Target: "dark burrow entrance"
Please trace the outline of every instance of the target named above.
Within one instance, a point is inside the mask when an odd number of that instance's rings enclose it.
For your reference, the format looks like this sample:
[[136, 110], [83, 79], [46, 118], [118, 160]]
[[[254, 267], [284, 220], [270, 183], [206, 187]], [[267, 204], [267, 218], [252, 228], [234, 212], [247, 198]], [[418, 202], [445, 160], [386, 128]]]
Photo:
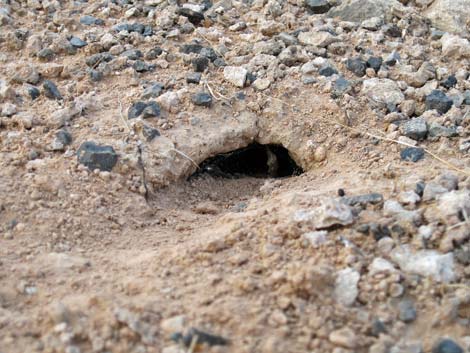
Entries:
[[303, 171], [290, 156], [288, 150], [282, 146], [273, 144], [263, 145], [254, 143], [246, 147], [227, 153], [217, 155], [207, 159], [200, 165], [200, 169], [188, 178], [190, 179], [204, 175], [209, 175], [213, 177], [235, 179], [244, 177], [267, 178], [279, 178], [300, 175]]

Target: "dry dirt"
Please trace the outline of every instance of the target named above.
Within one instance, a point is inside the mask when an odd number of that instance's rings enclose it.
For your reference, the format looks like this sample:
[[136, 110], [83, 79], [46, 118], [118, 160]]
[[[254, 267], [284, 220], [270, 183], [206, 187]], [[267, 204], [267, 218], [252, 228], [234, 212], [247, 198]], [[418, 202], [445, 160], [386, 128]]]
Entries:
[[[384, 200], [397, 199], [400, 192], [414, 190], [417, 180], [428, 182], [449, 172], [457, 177], [459, 191], [469, 189], [469, 157], [458, 151], [458, 139], [423, 140], [419, 145], [440, 154], [451, 166], [428, 156], [417, 164], [400, 160], [400, 144], [371, 137], [365, 133], [385, 136], [388, 124], [378, 119], [358, 87], [349, 97], [334, 101], [325, 82], [302, 84], [300, 72], [291, 71], [260, 93], [252, 87], [237, 88], [224, 80], [223, 68], [211, 67], [199, 85], [189, 85], [184, 78], [193, 69], [177, 46], [198, 37], [203, 45], [215, 48], [218, 42], [196, 31], [168, 39], [159, 35], [127, 41], [144, 53], [159, 44], [169, 55], [149, 62], [157, 64], [156, 70], [137, 74], [132, 67], [114, 68], [99, 82], [90, 81], [84, 59], [99, 50], [90, 42], [124, 19], [125, 7], [109, 3], [110, 13], [106, 18], [98, 1], [77, 4], [80, 13], [72, 13], [73, 5], [60, 4], [54, 13], [22, 2], [11, 4], [14, 22], [0, 27], [0, 75], [16, 92], [16, 98], [2, 100], [16, 104], [18, 113], [0, 120], [0, 352], [160, 352], [173, 353], [193, 350], [171, 341], [171, 335], [192, 327], [227, 338], [230, 345], [199, 348], [208, 352], [372, 352], [430, 352], [440, 338], [449, 337], [470, 353], [470, 264], [454, 261], [454, 279], [441, 281], [400, 269], [390, 258], [391, 249], [408, 244], [416, 251], [425, 248], [448, 253], [468, 249], [468, 236], [448, 249], [441, 242], [455, 224], [457, 229], [468, 227], [443, 216], [437, 199], [404, 208], [403, 212], [418, 212], [422, 225], [434, 224], [436, 231], [424, 247], [418, 238], [418, 225], [383, 210]], [[305, 173], [287, 178], [220, 178], [204, 175], [186, 180], [206, 158], [243, 147], [254, 141], [264, 144], [282, 144]], [[9, 36], [16, 29], [27, 29], [31, 35], [68, 34], [90, 39], [89, 45], [70, 56], [60, 52], [47, 64], [32, 56], [27, 43], [15, 44]], [[305, 221], [298, 219], [299, 210], [320, 209], [329, 199], [339, 203], [338, 188], [349, 196], [376, 193], [384, 195], [381, 203], [352, 209], [353, 223], [316, 226], [316, 219]], [[166, 92], [178, 92], [179, 104], [167, 108], [160, 100], [163, 118], [127, 120], [127, 108], [140, 97], [146, 81], [163, 82]], [[85, 140], [113, 146], [120, 158], [111, 172], [91, 171], [77, 161], [76, 151]], [[55, 101], [43, 95], [33, 101], [24, 92], [25, 86], [12, 79], [16, 74], [25, 75], [29, 65], [56, 83], [64, 99]], [[352, 302], [345, 306], [338, 301], [338, 272], [348, 267], [360, 275], [356, 288], [343, 289], [348, 292], [358, 291]], [[370, 222], [390, 226], [389, 243], [358, 231], [359, 225]], [[63, 124], [74, 140], [64, 151], [50, 150], [56, 134]], [[192, 105], [191, 94], [211, 89], [214, 97], [211, 108]], [[394, 263], [395, 270], [370, 274], [370, 266], [375, 258], [385, 258]], [[219, 22], [205, 25], [220, 30], [234, 48], [240, 39], [238, 32], [231, 32]], [[87, 13], [105, 19], [105, 26], [90, 27], [79, 24], [79, 17]], [[410, 299], [417, 314], [414, 320], [401, 320], [399, 305]], [[321, 228], [327, 230], [326, 240], [314, 247], [304, 235]], [[149, 142], [142, 137], [142, 123], [158, 129], [161, 135]], [[155, 24], [155, 20], [141, 17], [128, 20]], [[336, 63], [351, 80], [355, 79], [340, 62]], [[59, 74], [46, 74], [56, 64]], [[245, 99], [235, 98], [243, 90]], [[385, 48], [373, 47], [378, 54]]]

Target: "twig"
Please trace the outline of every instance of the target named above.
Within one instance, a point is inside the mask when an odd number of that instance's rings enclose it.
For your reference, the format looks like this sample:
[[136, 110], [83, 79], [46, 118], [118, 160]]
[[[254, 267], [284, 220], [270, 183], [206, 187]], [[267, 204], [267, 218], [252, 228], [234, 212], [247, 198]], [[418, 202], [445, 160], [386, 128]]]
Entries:
[[197, 169], [200, 169], [199, 165], [191, 158], [187, 155], [181, 151], [178, 150], [174, 148], [172, 149], [170, 149], [176, 152], [190, 161], [195, 165]]
[[211, 94], [214, 98], [214, 99], [219, 100], [225, 100], [226, 102], [226, 103], [230, 104], [230, 99], [221, 94], [222, 93], [216, 92], [219, 97], [217, 97], [209, 84], [210, 83], [206, 80], [205, 79], [204, 83]]
[[193, 353], [195, 348], [196, 348], [197, 343], [198, 339], [199, 338], [197, 334], [194, 334], [192, 337], [191, 343], [189, 348], [187, 352], [189, 353]]
[[127, 129], [129, 134], [131, 133], [131, 129], [128, 123], [123, 114], [123, 110], [122, 103], [119, 96], [118, 97], [118, 101], [120, 108], [120, 117], [122, 121]]

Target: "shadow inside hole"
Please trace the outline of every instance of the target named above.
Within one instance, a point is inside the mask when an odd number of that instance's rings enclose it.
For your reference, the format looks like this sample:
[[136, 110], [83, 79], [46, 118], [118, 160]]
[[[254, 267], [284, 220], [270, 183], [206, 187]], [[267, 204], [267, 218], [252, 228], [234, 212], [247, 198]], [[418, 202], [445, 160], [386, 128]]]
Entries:
[[227, 153], [217, 155], [207, 159], [200, 165], [200, 169], [188, 178], [190, 179], [203, 175], [209, 175], [213, 177], [234, 179], [244, 177], [267, 178], [279, 178], [297, 175], [300, 175], [303, 171], [290, 156], [288, 150], [282, 146], [273, 144], [263, 145], [254, 143], [246, 147]]

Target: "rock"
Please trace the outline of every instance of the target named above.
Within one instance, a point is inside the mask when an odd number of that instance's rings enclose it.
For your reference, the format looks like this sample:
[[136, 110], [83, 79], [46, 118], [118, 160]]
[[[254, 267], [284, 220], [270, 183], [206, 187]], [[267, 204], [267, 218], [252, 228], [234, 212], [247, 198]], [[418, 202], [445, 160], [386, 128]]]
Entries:
[[14, 99], [16, 95], [16, 93], [14, 89], [13, 89], [11, 85], [8, 85], [6, 81], [0, 79], [0, 101], [3, 100]]
[[390, 238], [391, 234], [389, 227], [386, 225], [379, 224], [375, 223], [371, 223], [370, 225], [369, 223], [369, 230], [372, 235], [374, 238], [374, 240], [378, 242], [385, 238]]
[[209, 94], [204, 92], [200, 92], [193, 95], [192, 94], [191, 100], [193, 103], [194, 104], [199, 106], [210, 107], [212, 104], [212, 96]]
[[43, 61], [51, 61], [53, 58], [55, 54], [54, 53], [50, 48], [46, 48], [42, 49], [36, 53], [36, 56]]
[[433, 250], [421, 250], [413, 253], [408, 245], [403, 245], [405, 246], [396, 247], [390, 254], [391, 259], [399, 266], [401, 270], [407, 273], [419, 275], [425, 277], [430, 277], [436, 281], [447, 283], [453, 281], [455, 278], [453, 253], [442, 254]]
[[401, 60], [400, 54], [395, 50], [385, 59], [385, 64], [389, 66], [393, 66], [398, 62]]
[[448, 190], [442, 186], [434, 182], [431, 182], [426, 184], [423, 191], [423, 195], [422, 197], [423, 201], [430, 201], [435, 199], [440, 195], [445, 193], [449, 191]]
[[189, 83], [195, 84], [199, 84], [200, 81], [202, 76], [201, 73], [197, 72], [193, 72], [195, 73], [189, 73], [186, 77], [186, 82]]
[[45, 96], [51, 99], [61, 100], [63, 99], [57, 87], [53, 82], [49, 80], [45, 80], [43, 83], [43, 87], [44, 93]]
[[422, 117], [417, 117], [419, 118], [414, 118], [404, 123], [400, 126], [401, 133], [406, 136], [412, 139], [416, 140], [420, 140], [425, 139], [428, 131], [426, 120]]
[[414, 306], [414, 303], [410, 300], [404, 300], [399, 302], [398, 307], [398, 316], [400, 320], [406, 323], [409, 323], [415, 321], [417, 316], [416, 310]]
[[329, 335], [329, 341], [334, 344], [343, 347], [353, 349], [357, 347], [358, 346], [358, 342], [356, 333], [349, 328], [345, 327], [340, 329], [332, 331]]
[[144, 99], [156, 98], [156, 97], [160, 96], [164, 89], [164, 85], [160, 83], [153, 83], [144, 89], [144, 90], [141, 97]]
[[386, 35], [396, 38], [400, 38], [402, 34], [401, 29], [395, 24], [388, 24], [384, 26], [383, 30]]
[[346, 197], [342, 198], [341, 201], [342, 202], [350, 206], [360, 205], [360, 206], [364, 207], [368, 205], [369, 204], [377, 204], [382, 203], [384, 199], [382, 194], [376, 193], [370, 193], [372, 194], [356, 195], [358, 196]]
[[224, 76], [225, 80], [238, 87], [243, 88], [245, 85], [246, 80], [248, 71], [244, 68], [242, 67], [230, 66], [226, 66], [224, 69]]
[[262, 91], [267, 89], [271, 85], [271, 81], [269, 79], [265, 78], [263, 79], [257, 79], [253, 82], [252, 86], [258, 91]]
[[322, 48], [327, 46], [335, 42], [341, 41], [340, 39], [327, 32], [323, 32], [302, 32], [298, 35], [298, 39], [301, 44], [306, 45], [310, 45]]
[[63, 129], [61, 130], [59, 130], [56, 134], [56, 139], [64, 146], [70, 145], [72, 141], [72, 136], [67, 130]]
[[405, 116], [410, 117], [415, 114], [416, 108], [416, 102], [413, 100], [404, 100], [399, 106], [400, 110]]
[[69, 40], [71, 45], [77, 48], [81, 48], [86, 46], [88, 43], [77, 37], [74, 36]]
[[194, 25], [197, 26], [204, 20], [204, 16], [201, 12], [195, 11], [191, 9], [182, 7], [178, 9], [177, 13], [182, 16], [187, 17], [190, 22]]
[[142, 134], [147, 141], [149, 142], [151, 141], [155, 138], [159, 136], [161, 136], [160, 132], [156, 129], [152, 127], [145, 124], [143, 124], [142, 129]]
[[378, 72], [380, 69], [383, 62], [383, 59], [380, 57], [369, 57], [366, 63], [367, 67], [375, 70], [375, 72]]
[[386, 200], [384, 203], [383, 212], [385, 216], [392, 216], [395, 218], [406, 222], [413, 223], [417, 221], [421, 218], [419, 211], [409, 211], [403, 208], [400, 203], [394, 200]]
[[418, 88], [424, 86], [426, 82], [436, 77], [436, 71], [433, 65], [428, 62], [424, 62], [420, 67], [416, 73], [404, 73], [403, 78], [410, 86]]
[[424, 12], [424, 16], [431, 20], [433, 26], [443, 31], [449, 32], [460, 33], [465, 29], [466, 24], [468, 24], [470, 20], [470, 16], [468, 9], [470, 5], [469, 0], [435, 0], [429, 8]]
[[452, 107], [453, 103], [452, 99], [451, 99], [443, 92], [439, 90], [433, 90], [430, 94], [426, 96], [425, 101], [426, 110], [437, 110], [440, 114], [444, 114]]
[[436, 343], [432, 349], [432, 353], [464, 353], [464, 352], [463, 348], [459, 346], [456, 342], [450, 339], [446, 338], [447, 339], [441, 339], [437, 344]]
[[397, 83], [389, 79], [370, 78], [364, 81], [362, 89], [363, 93], [376, 102], [381, 103], [387, 106], [391, 105], [396, 106], [404, 100], [404, 96], [397, 84]]
[[355, 59], [349, 59], [346, 61], [346, 65], [347, 69], [354, 73], [356, 75], [360, 77], [364, 76], [366, 71], [366, 64], [362, 59], [358, 58], [353, 58]]
[[304, 2], [304, 6], [314, 14], [320, 14], [328, 12], [328, 11], [331, 7], [331, 6], [327, 0], [305, 0]]
[[372, 262], [368, 267], [369, 275], [373, 276], [378, 273], [390, 273], [397, 272], [393, 264], [383, 258], [377, 257]]
[[400, 3], [395, 0], [343, 0], [340, 5], [331, 9], [328, 13], [328, 17], [339, 17], [342, 21], [358, 22], [362, 22], [370, 18], [383, 16], [391, 13], [392, 7], [400, 7]]
[[157, 98], [157, 102], [165, 109], [169, 111], [174, 111], [178, 110], [178, 107], [180, 103], [179, 95], [175, 92], [170, 91], [162, 94]]
[[329, 77], [338, 73], [338, 71], [333, 67], [329, 65], [326, 65], [321, 68], [320, 67], [319, 71], [318, 71], [321, 76]]
[[195, 72], [203, 72], [205, 71], [209, 64], [209, 59], [203, 56], [198, 56], [191, 61], [192, 63], [193, 68]]
[[97, 66], [99, 64], [103, 62], [109, 62], [114, 59], [114, 56], [109, 53], [105, 52], [103, 53], [98, 53], [90, 56], [85, 59], [85, 61], [86, 65], [93, 68]]
[[37, 99], [40, 95], [40, 92], [38, 88], [37, 87], [28, 85], [27, 87], [27, 91], [31, 98], [33, 100]]
[[80, 23], [86, 25], [104, 25], [104, 21], [95, 17], [89, 15], [85, 15], [80, 18]]
[[156, 117], [160, 116], [160, 106], [155, 102], [145, 102], [139, 101], [134, 103], [133, 103], [131, 107], [128, 109], [128, 119], [134, 119], [142, 115], [143, 118]]
[[447, 57], [454, 57], [455, 59], [464, 58], [470, 58], [470, 42], [466, 39], [460, 37], [458, 36], [447, 33], [442, 36], [441, 40], [442, 50], [442, 54]]
[[349, 81], [344, 78], [344, 77], [340, 76], [334, 81], [331, 93], [331, 97], [334, 99], [340, 98], [343, 95], [351, 90], [351, 85]]
[[325, 229], [335, 225], [348, 225], [353, 223], [354, 219], [350, 207], [334, 199], [323, 199], [321, 205], [313, 209], [301, 209], [295, 212], [293, 217], [295, 222], [302, 223], [310, 223], [317, 229]]
[[398, 197], [399, 202], [406, 205], [414, 205], [419, 202], [420, 202], [421, 198], [420, 197], [415, 191], [411, 190], [409, 191], [404, 191], [399, 194]]
[[458, 136], [457, 128], [455, 127], [445, 127], [435, 122], [431, 124], [429, 128], [429, 135], [433, 137], [443, 136], [444, 137], [453, 137]]
[[95, 82], [99, 82], [100, 81], [104, 78], [104, 74], [100, 71], [93, 69], [89, 69], [88, 73], [91, 80], [91, 81]]
[[0, 111], [0, 115], [6, 117], [10, 117], [17, 113], [17, 109], [16, 105], [6, 102], [8, 103], [3, 104]]
[[136, 49], [129, 49], [131, 50], [127, 50], [121, 53], [120, 56], [124, 56], [128, 58], [130, 60], [137, 60], [143, 57], [143, 55], [141, 51]]
[[420, 160], [424, 158], [425, 154], [424, 149], [422, 148], [411, 147], [407, 147], [400, 152], [400, 158], [404, 161], [418, 162]]
[[111, 146], [101, 146], [94, 143], [90, 141], [83, 143], [80, 147], [77, 152], [78, 162], [86, 166], [92, 171], [96, 169], [103, 171], [111, 171], [116, 164], [119, 157]]
[[358, 295], [358, 283], [360, 279], [360, 274], [355, 270], [351, 268], [346, 268], [338, 272], [335, 284], [335, 288], [334, 293], [336, 300], [341, 304], [345, 306], [349, 306], [353, 305]]
[[455, 76], [454, 75], [450, 75], [442, 82], [441, 83], [442, 86], [448, 89], [452, 88], [453, 87], [457, 84], [457, 80]]
[[145, 53], [145, 59], [147, 60], [151, 60], [155, 59], [160, 56], [163, 52], [163, 50], [159, 47], [154, 47]]
[[140, 340], [147, 345], [154, 345], [156, 338], [158, 329], [152, 325], [145, 321], [140, 319], [138, 315], [126, 309], [122, 308], [116, 308], [114, 312], [115, 317], [118, 322], [126, 325], [129, 329], [133, 331], [140, 336]]
[[448, 191], [457, 190], [458, 188], [459, 179], [457, 175], [454, 174], [449, 172], [446, 172], [442, 174], [435, 180]]
[[459, 219], [459, 215], [464, 214], [470, 215], [470, 191], [463, 189], [465, 190], [455, 190], [442, 194], [439, 198], [438, 204], [438, 208], [441, 214], [443, 219], [446, 221], [453, 217]]
[[162, 320], [160, 326], [162, 330], [168, 333], [181, 332], [185, 329], [186, 317], [183, 315], [180, 315], [172, 317]]
[[311, 232], [305, 233], [301, 236], [306, 240], [307, 240], [309, 244], [315, 248], [317, 248], [322, 244], [326, 242], [328, 232], [326, 231], [317, 231], [315, 232]]
[[384, 22], [382, 17], [373, 17], [371, 18], [366, 20], [361, 23], [361, 27], [366, 29], [368, 30], [375, 31], [379, 30], [382, 26]]

